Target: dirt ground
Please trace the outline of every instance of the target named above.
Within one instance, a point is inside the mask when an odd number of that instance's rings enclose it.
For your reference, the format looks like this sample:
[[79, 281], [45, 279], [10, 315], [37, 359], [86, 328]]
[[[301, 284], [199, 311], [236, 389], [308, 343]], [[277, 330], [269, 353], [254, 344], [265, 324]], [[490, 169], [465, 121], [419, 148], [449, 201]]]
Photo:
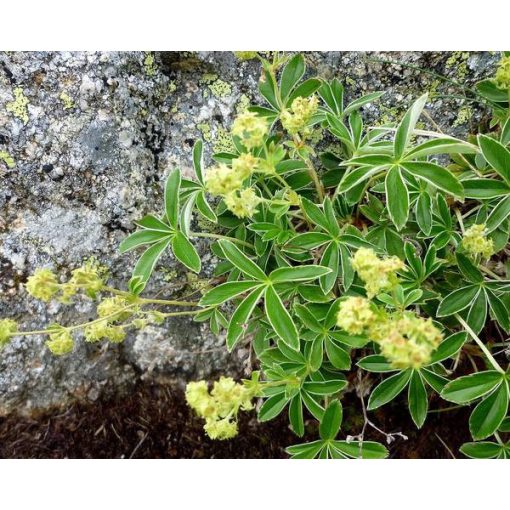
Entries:
[[[0, 458], [270, 458], [287, 458], [284, 447], [304, 441], [289, 431], [286, 413], [271, 422], [262, 424], [257, 422], [254, 412], [241, 414], [238, 437], [229, 441], [210, 441], [203, 433], [201, 420], [195, 418], [184, 402], [182, 391], [168, 387], [140, 384], [130, 396], [87, 404], [76, 404], [65, 410], [31, 419], [15, 417], [0, 418]], [[404, 401], [398, 400], [391, 409], [387, 406], [369, 417], [385, 432], [401, 431], [408, 436], [407, 440], [397, 437], [390, 447], [390, 458], [452, 458], [452, 454], [461, 458], [457, 448], [470, 437], [467, 428], [468, 409], [460, 409], [448, 412], [435, 412], [430, 415], [421, 431], [417, 431], [411, 421]], [[345, 423], [342, 430], [346, 434], [354, 434], [360, 431], [359, 403], [348, 395], [344, 402]], [[384, 442], [384, 436], [368, 428], [367, 438]], [[307, 435], [310, 440], [318, 438], [311, 419], [307, 427]], [[432, 401], [430, 408], [437, 407], [441, 403]]]

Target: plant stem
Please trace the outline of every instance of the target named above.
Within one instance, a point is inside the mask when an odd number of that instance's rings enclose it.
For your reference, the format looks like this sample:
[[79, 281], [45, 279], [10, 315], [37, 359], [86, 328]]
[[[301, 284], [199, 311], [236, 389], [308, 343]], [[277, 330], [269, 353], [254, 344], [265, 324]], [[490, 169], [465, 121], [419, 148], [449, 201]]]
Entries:
[[455, 317], [474, 340], [485, 355], [495, 370], [505, 375], [504, 369], [499, 365], [485, 345], [476, 334], [472, 329], [464, 320], [459, 314], [454, 314]]

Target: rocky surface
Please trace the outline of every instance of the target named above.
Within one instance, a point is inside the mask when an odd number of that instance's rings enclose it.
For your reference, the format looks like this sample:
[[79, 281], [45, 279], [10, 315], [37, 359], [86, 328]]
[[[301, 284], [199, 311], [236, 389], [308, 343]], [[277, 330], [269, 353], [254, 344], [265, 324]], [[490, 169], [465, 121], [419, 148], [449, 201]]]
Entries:
[[[0, 52], [0, 317], [12, 317], [31, 330], [53, 322], [69, 324], [94, 316], [93, 303], [84, 300], [73, 307], [41, 304], [28, 296], [22, 285], [37, 266], [48, 266], [64, 276], [92, 255], [109, 268], [111, 283], [124, 288], [137, 254], [120, 256], [116, 250], [121, 239], [134, 228], [133, 221], [148, 212], [156, 212], [162, 200], [162, 184], [168, 171], [176, 164], [191, 177], [191, 150], [196, 137], [204, 138], [208, 152], [229, 148], [227, 130], [234, 116], [250, 102], [260, 102], [256, 92], [259, 68], [256, 62], [238, 62], [231, 53], [144, 53]], [[87, 345], [79, 341], [73, 354], [59, 359], [48, 353], [42, 337], [17, 338], [0, 353], [0, 415], [15, 411], [27, 414], [78, 399], [96, 400], [102, 394], [129, 390], [139, 377], [184, 383], [193, 378], [241, 372], [248, 353], [242, 349], [229, 356], [223, 346], [223, 340], [190, 319], [178, 319], [130, 335], [123, 345]], [[433, 120], [448, 133], [465, 134], [483, 118], [484, 110], [478, 104], [462, 100], [466, 87], [492, 73], [498, 56], [486, 53], [330, 53], [307, 53], [310, 72], [328, 78], [336, 76], [346, 84], [348, 100], [375, 90], [388, 90], [381, 102], [364, 108], [366, 119], [394, 119], [417, 96], [428, 90], [432, 98], [428, 111]], [[187, 290], [187, 272], [168, 255], [164, 258], [152, 289], [177, 282], [177, 292]], [[203, 256], [204, 274], [211, 271], [213, 262], [205, 241], [196, 244]], [[462, 85], [444, 82], [433, 73], [441, 74]]]

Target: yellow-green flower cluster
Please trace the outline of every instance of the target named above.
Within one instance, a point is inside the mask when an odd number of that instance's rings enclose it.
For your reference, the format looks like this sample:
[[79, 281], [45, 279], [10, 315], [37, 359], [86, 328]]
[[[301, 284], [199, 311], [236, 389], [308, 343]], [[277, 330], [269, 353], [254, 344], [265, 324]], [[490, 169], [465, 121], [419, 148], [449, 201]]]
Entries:
[[239, 137], [243, 145], [248, 149], [252, 149], [263, 144], [264, 138], [268, 132], [268, 125], [265, 119], [253, 112], [244, 112], [236, 118], [233, 124], [232, 131], [232, 135]]
[[208, 170], [205, 179], [205, 185], [208, 192], [214, 195], [225, 195], [234, 191], [240, 188], [245, 178], [241, 173], [237, 173], [230, 167], [223, 163], [222, 163], [217, 166]]
[[232, 166], [230, 167], [225, 164], [221, 164], [216, 167], [209, 170], [206, 175], [205, 182], [207, 191], [215, 195], [223, 196], [226, 207], [237, 216], [241, 218], [247, 217], [253, 215], [260, 200], [253, 188], [241, 189], [243, 183], [251, 174], [257, 170], [259, 163], [259, 159], [248, 153], [244, 153], [232, 161]]
[[28, 278], [26, 286], [28, 293], [34, 297], [43, 301], [49, 301], [60, 292], [58, 298], [61, 303], [69, 303], [71, 298], [80, 290], [85, 291], [89, 296], [94, 297], [97, 292], [103, 288], [104, 283], [101, 275], [104, 271], [95, 260], [90, 260], [82, 266], [72, 271], [72, 276], [68, 282], [59, 285], [57, 277], [50, 269], [44, 268], [37, 268], [33, 275]]
[[28, 278], [26, 285], [26, 289], [30, 295], [43, 301], [48, 301], [59, 291], [59, 286], [56, 275], [49, 269], [45, 268], [37, 268], [33, 275]]
[[484, 258], [490, 258], [494, 253], [494, 245], [492, 239], [487, 238], [487, 230], [484, 224], [475, 224], [466, 230], [463, 236], [462, 243], [463, 248], [470, 254], [474, 256], [480, 255]]
[[281, 121], [283, 126], [289, 134], [294, 135], [300, 133], [308, 133], [308, 125], [311, 119], [318, 109], [318, 99], [315, 95], [308, 98], [298, 97], [293, 101], [289, 110], [284, 110], [281, 115]]
[[253, 188], [248, 188], [239, 192], [235, 191], [225, 196], [224, 199], [225, 204], [230, 211], [239, 218], [251, 217], [256, 211], [256, 209], [261, 200], [257, 195]]
[[495, 78], [494, 80], [498, 88], [505, 90], [510, 90], [510, 57], [506, 56], [500, 60], [498, 68], [496, 72]]
[[18, 331], [18, 327], [16, 322], [11, 319], [2, 319], [0, 322], [0, 348], [4, 346], [9, 342], [11, 337]]
[[400, 316], [392, 317], [381, 329], [383, 334], [373, 335], [379, 337], [379, 344], [381, 348], [381, 352], [391, 363], [393, 367], [401, 369], [412, 368], [418, 368], [430, 362], [431, 355], [442, 341], [443, 336], [439, 329], [433, 324], [431, 319], [425, 319], [417, 316], [410, 312], [405, 312]]
[[130, 307], [130, 303], [122, 296], [116, 296], [104, 299], [97, 305], [97, 313], [99, 318], [107, 318], [109, 322], [112, 322], [120, 320], [125, 320], [133, 314], [134, 310], [133, 308], [126, 310], [126, 308]]
[[204, 430], [211, 439], [225, 440], [236, 436], [238, 431], [236, 418], [239, 410], [251, 410], [253, 406], [251, 399], [255, 396], [257, 385], [245, 385], [237, 383], [231, 378], [222, 376], [219, 380], [215, 382], [210, 392], [206, 381], [190, 382], [186, 388], [186, 401], [198, 416], [205, 419]]
[[382, 353], [391, 363], [393, 367], [401, 369], [410, 368], [417, 368], [426, 364], [430, 361], [432, 352], [436, 349], [442, 340], [443, 336], [439, 329], [434, 325], [431, 319], [424, 319], [411, 312], [401, 312], [390, 314], [370, 303], [367, 299], [358, 297], [351, 297], [341, 303], [337, 317], [337, 325], [348, 333], [354, 335], [364, 335], [379, 345]]
[[365, 333], [374, 321], [376, 316], [372, 310], [370, 302], [366, 298], [358, 297], [349, 297], [340, 304], [339, 311], [337, 317], [337, 325], [345, 331], [353, 335], [360, 335]]
[[106, 319], [89, 324], [84, 330], [85, 340], [92, 343], [97, 342], [103, 339], [106, 339], [113, 343], [120, 343], [125, 339], [126, 333], [123, 326], [119, 325], [110, 325]]
[[53, 354], [59, 356], [64, 355], [69, 353], [73, 350], [74, 346], [74, 342], [70, 331], [66, 328], [57, 324], [56, 324], [48, 328], [54, 331], [49, 334], [49, 338], [46, 342], [46, 345]]
[[381, 292], [390, 290], [398, 284], [398, 280], [396, 272], [404, 267], [403, 263], [398, 257], [394, 256], [383, 259], [379, 258], [375, 252], [371, 249], [365, 248], [360, 248], [354, 255], [351, 261], [353, 268], [364, 282], [368, 298], [370, 299]]

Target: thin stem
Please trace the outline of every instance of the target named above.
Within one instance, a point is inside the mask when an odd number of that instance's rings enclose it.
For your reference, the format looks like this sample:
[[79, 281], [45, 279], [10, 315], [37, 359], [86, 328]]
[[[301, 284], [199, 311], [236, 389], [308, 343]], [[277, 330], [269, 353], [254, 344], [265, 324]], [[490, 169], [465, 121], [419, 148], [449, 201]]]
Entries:
[[165, 300], [163, 299], [140, 298], [139, 298], [137, 302], [141, 304], [157, 304], [171, 306], [198, 306], [198, 302], [188, 301]]
[[499, 365], [485, 345], [476, 334], [472, 329], [464, 320], [459, 314], [455, 314], [456, 318], [473, 339], [485, 355], [495, 370], [505, 375], [504, 369]]

